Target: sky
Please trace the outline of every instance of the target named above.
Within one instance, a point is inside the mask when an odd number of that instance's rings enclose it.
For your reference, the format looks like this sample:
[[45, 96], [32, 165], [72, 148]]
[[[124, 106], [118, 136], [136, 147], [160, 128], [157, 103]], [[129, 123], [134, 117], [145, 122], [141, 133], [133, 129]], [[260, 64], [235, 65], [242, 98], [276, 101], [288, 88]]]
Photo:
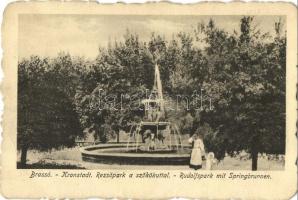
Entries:
[[[192, 32], [198, 23], [207, 23], [212, 18], [217, 26], [229, 32], [233, 32], [235, 30], [239, 32], [240, 28], [240, 20], [243, 16], [200, 16], [188, 15], [178, 16], [160, 15], [156, 16], [140, 15], [66, 15], [43, 15], [21, 14], [19, 18], [19, 59], [26, 58], [32, 55], [37, 55], [45, 57], [51, 57], [55, 56], [60, 52], [67, 52], [74, 56], [81, 56], [92, 59], [97, 56], [99, 47], [106, 47], [109, 41], [123, 41], [123, 36], [128, 30], [139, 35], [140, 40], [147, 41], [150, 39], [152, 32], [158, 33], [167, 39], [171, 39], [175, 34], [181, 31]], [[274, 23], [281, 19], [285, 24], [285, 18], [280, 16], [255, 16], [253, 26], [257, 26], [263, 33], [267, 32], [274, 33]]]

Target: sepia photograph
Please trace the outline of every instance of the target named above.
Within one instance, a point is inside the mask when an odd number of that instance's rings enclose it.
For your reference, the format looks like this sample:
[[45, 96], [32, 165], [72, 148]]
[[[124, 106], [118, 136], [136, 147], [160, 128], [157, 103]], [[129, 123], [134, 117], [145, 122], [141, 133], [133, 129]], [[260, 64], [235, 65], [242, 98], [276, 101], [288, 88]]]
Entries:
[[285, 162], [285, 118], [287, 22], [285, 16], [221, 15], [217, 16], [183, 15], [68, 15], [20, 14], [18, 28], [18, 78], [17, 101], [17, 169], [156, 169], [211, 170], [283, 170]]
[[4, 78], [1, 89], [4, 105], [3, 126], [3, 140], [1, 148], [1, 192], [4, 197], [18, 199], [64, 199], [93, 198], [112, 199], [266, 199], [275, 200], [290, 199], [297, 190], [297, 139], [296, 135], [297, 109], [296, 93], [297, 85], [297, 6], [281, 3], [203, 3], [182, 5], [170, 3], [118, 4], [99, 4], [95, 2], [77, 2], [21, 2], [8, 5], [3, 15], [2, 32], [3, 58], [2, 62]]

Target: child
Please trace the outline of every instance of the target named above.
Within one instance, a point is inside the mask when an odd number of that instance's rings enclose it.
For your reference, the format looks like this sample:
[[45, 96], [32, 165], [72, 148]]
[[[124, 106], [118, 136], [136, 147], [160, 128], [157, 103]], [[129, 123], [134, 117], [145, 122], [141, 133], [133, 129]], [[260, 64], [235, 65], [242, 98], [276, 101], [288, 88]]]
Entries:
[[206, 170], [212, 170], [212, 166], [215, 162], [215, 157], [213, 152], [209, 152], [206, 159]]

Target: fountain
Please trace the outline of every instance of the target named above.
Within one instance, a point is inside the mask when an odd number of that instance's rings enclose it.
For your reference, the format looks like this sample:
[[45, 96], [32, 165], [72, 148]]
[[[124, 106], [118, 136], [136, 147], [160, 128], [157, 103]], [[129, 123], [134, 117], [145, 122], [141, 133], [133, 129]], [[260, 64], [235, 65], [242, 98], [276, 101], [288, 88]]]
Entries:
[[176, 124], [173, 123], [166, 120], [165, 102], [163, 97], [161, 80], [158, 66], [156, 63], [155, 68], [154, 86], [148, 99], [144, 99], [142, 102], [145, 111], [143, 120], [138, 123], [133, 123], [129, 124], [130, 128], [130, 131], [128, 135], [128, 141], [125, 143], [114, 143], [102, 144], [81, 148], [82, 159], [86, 161], [115, 164], [133, 164], [156, 165], [171, 165], [188, 164], [191, 150], [189, 145], [183, 145], [180, 132]]

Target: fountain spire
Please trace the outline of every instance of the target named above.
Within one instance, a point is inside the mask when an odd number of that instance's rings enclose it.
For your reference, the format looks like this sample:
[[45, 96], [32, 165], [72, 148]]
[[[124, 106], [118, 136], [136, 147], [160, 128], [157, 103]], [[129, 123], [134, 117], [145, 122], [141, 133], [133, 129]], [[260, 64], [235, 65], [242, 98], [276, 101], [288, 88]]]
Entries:
[[162, 85], [161, 81], [159, 68], [158, 64], [155, 64], [155, 76], [153, 90], [157, 91], [157, 96], [158, 94], [157, 98], [159, 102], [161, 111], [162, 112], [164, 113], [165, 109], [164, 111], [164, 102], [162, 90]]

